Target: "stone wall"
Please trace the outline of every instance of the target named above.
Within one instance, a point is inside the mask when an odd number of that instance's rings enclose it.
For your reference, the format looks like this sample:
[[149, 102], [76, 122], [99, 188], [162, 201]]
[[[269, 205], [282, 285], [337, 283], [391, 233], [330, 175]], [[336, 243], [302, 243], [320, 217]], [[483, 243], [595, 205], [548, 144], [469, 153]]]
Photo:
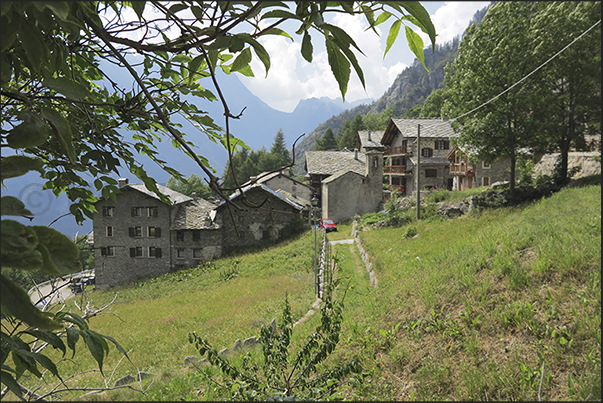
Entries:
[[[169, 271], [171, 266], [170, 249], [170, 207], [158, 200], [132, 189], [123, 188], [123, 194], [118, 196], [119, 203], [109, 200], [102, 200], [95, 204], [98, 211], [94, 215], [93, 223], [96, 287], [105, 288], [145, 278], [159, 276]], [[149, 257], [149, 247], [160, 248], [162, 257]], [[130, 248], [142, 247], [142, 256], [136, 257], [131, 257]], [[129, 227], [141, 227], [140, 236], [130, 237]], [[113, 207], [113, 217], [103, 217], [103, 207]], [[149, 227], [160, 228], [160, 237], [149, 236]], [[112, 256], [102, 256], [101, 248], [112, 247], [114, 252]], [[132, 217], [131, 207], [142, 207], [141, 216]], [[158, 212], [157, 217], [149, 217], [147, 207], [156, 207]], [[107, 233], [107, 227], [111, 227], [113, 232], [111, 237]]]
[[[575, 167], [579, 167], [580, 171], [573, 176], [572, 179], [577, 179], [585, 176], [594, 175], [601, 175], [600, 151], [594, 151], [592, 152], [572, 152], [568, 153], [568, 171], [571, 171]], [[544, 155], [539, 162], [535, 165], [533, 177], [535, 178], [541, 175], [552, 176], [555, 165], [561, 153], [553, 153]]]
[[[289, 204], [259, 187], [248, 189], [245, 194], [248, 201], [255, 205], [262, 205], [258, 208], [245, 206], [239, 198], [235, 198], [234, 203], [240, 208], [228, 207], [225, 203], [218, 208], [218, 215], [222, 226], [221, 232], [222, 238], [222, 253], [227, 253], [238, 248], [254, 245], [263, 240], [276, 241], [280, 239], [284, 229], [290, 222], [299, 220], [301, 216], [299, 211]], [[231, 212], [234, 219], [234, 224], [231, 216]]]
[[[170, 231], [172, 260], [175, 270], [196, 265], [202, 262], [220, 257], [222, 253], [222, 235], [220, 229], [204, 229], [198, 231], [198, 239], [194, 237], [194, 230], [178, 230]], [[177, 236], [180, 231], [182, 235], [182, 239]]]

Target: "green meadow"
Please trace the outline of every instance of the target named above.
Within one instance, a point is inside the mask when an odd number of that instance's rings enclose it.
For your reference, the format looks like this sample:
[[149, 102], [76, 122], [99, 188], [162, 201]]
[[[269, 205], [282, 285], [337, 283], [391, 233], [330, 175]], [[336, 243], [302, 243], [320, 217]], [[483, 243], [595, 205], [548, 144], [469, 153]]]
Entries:
[[[328, 360], [332, 363], [358, 356], [362, 363], [362, 373], [347, 378], [331, 398], [354, 400], [601, 400], [601, 200], [600, 185], [564, 190], [531, 204], [470, 213], [457, 219], [427, 218], [394, 228], [366, 229], [358, 234], [377, 275], [378, 287], [372, 287], [355, 243], [331, 246], [345, 293], [344, 321], [339, 344]], [[313, 268], [314, 234], [311, 230], [277, 245], [223, 258], [165, 276], [104, 291], [92, 291], [69, 302], [82, 308], [110, 306], [89, 322], [92, 329], [114, 337], [129, 353], [129, 361], [112, 349], [103, 364], [104, 376], [97, 371], [83, 373], [76, 378], [78, 387], [113, 386], [116, 379], [142, 371], [153, 375], [130, 386], [145, 392], [120, 389], [85, 395], [87, 400], [212, 400], [225, 398], [202, 373], [183, 364], [186, 356], [199, 355], [188, 341], [187, 334], [194, 331], [218, 350], [231, 347], [235, 340], [259, 335], [260, 327], [280, 318], [285, 296], [290, 302], [294, 320], [301, 318], [315, 301]], [[80, 341], [76, 358], [66, 357], [58, 366], [63, 374], [74, 374], [96, 367], [93, 359]], [[311, 333], [321, 317], [318, 313], [293, 329], [293, 350]], [[327, 235], [329, 241], [351, 238], [352, 222], [338, 224], [338, 231]], [[83, 392], [62, 394], [62, 400], [81, 400]], [[55, 385], [54, 381], [41, 386], [39, 394]], [[260, 348], [251, 355], [261, 363]], [[408, 236], [410, 226], [416, 235]]]

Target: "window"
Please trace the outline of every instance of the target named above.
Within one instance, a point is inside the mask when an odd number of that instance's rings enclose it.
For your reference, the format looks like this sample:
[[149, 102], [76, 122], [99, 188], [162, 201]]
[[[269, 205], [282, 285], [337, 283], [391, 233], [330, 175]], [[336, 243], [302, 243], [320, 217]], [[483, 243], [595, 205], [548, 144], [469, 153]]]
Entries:
[[101, 247], [101, 256], [110, 257], [116, 256], [114, 254], [114, 247], [110, 246], [106, 246], [108, 247]]
[[423, 148], [421, 151], [421, 155], [424, 157], [432, 157], [433, 155], [433, 149], [431, 148]]
[[136, 226], [134, 227], [130, 227], [129, 230], [129, 236], [132, 237], [142, 237], [142, 227], [140, 226]]
[[158, 208], [156, 207], [147, 207], [147, 216], [150, 217], [157, 218], [158, 216]]
[[193, 241], [200, 241], [201, 237], [201, 231], [199, 230], [193, 230], [192, 237], [193, 237]]
[[148, 229], [148, 237], [153, 237], [157, 238], [161, 237], [161, 228], [152, 226], [149, 226]]
[[435, 149], [438, 150], [445, 150], [449, 149], [449, 140], [436, 140], [435, 143]]
[[134, 217], [141, 217], [143, 213], [143, 208], [141, 207], [132, 207], [131, 210], [131, 216]]
[[102, 211], [103, 217], [113, 217], [114, 215], [114, 207], [112, 206], [106, 206], [102, 208]]
[[176, 257], [179, 259], [184, 259], [185, 257], [185, 249], [183, 248], [177, 248], [176, 251]]
[[489, 177], [485, 176], [483, 177], [482, 178], [482, 186], [489, 186], [490, 184], [490, 182]]
[[437, 169], [425, 169], [425, 177], [428, 178], [426, 177], [432, 178], [436, 178], [437, 176]]
[[194, 248], [193, 251], [193, 258], [196, 259], [201, 259], [203, 257], [202, 254], [202, 249], [200, 248]]
[[161, 258], [162, 253], [161, 252], [161, 248], [151, 247], [149, 247], [149, 257]]
[[130, 257], [134, 258], [135, 257], [142, 257], [143, 255], [143, 251], [142, 247], [132, 247], [134, 248], [130, 248]]
[[179, 241], [184, 241], [184, 231], [180, 231], [182, 230], [176, 232], [176, 240]]
[[490, 163], [486, 162], [487, 161], [482, 161], [482, 167], [486, 169], [489, 169], [490, 167]]
[[112, 237], [113, 235], [113, 227], [111, 226], [107, 226], [106, 229], [106, 236], [108, 237]]

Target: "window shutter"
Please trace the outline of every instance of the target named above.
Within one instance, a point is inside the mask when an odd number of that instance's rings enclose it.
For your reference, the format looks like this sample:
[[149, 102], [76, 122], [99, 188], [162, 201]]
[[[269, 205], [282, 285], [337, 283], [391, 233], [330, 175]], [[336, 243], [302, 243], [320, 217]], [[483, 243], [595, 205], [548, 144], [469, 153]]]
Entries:
[[130, 248], [130, 257], [136, 257], [136, 248]]
[[135, 237], [135, 228], [133, 227], [129, 227], [129, 236], [131, 237]]
[[107, 207], [103, 207], [102, 209], [102, 213], [103, 217], [107, 217], [108, 210]]
[[131, 209], [131, 216], [134, 217], [136, 216], [136, 209], [137, 208], [133, 207]]
[[103, 247], [101, 247], [101, 256], [107, 256], [107, 247], [106, 249], [103, 245]]
[[161, 258], [162, 256], [161, 248], [156, 248], [155, 251], [155, 257], [157, 258]]
[[155, 237], [157, 238], [161, 237], [161, 228], [156, 227], [155, 230]]
[[158, 217], [158, 209], [159, 208], [155, 207], [153, 209], [153, 217], [156, 218]]

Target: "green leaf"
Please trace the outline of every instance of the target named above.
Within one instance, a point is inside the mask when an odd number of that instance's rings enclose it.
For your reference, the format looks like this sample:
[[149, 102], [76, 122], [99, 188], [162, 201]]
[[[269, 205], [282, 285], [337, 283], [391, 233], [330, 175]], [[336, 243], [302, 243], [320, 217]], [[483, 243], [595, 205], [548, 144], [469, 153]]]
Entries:
[[28, 357], [32, 358], [39, 363], [45, 368], [49, 370], [51, 373], [62, 381], [57, 368], [53, 361], [46, 356], [42, 354], [25, 350], [19, 350], [19, 355]]
[[60, 329], [62, 325], [52, 320], [47, 314], [40, 311], [32, 304], [30, 299], [26, 292], [10, 280], [0, 273], [0, 301], [2, 305], [2, 309], [19, 320], [22, 320], [32, 327], [48, 330]]
[[66, 348], [61, 338], [52, 332], [33, 329], [27, 329], [20, 333], [24, 333], [29, 334], [47, 343], [53, 347], [62, 351], [64, 356], [66, 352]]
[[95, 332], [94, 331], [85, 329], [80, 331], [80, 333], [92, 356], [97, 362], [100, 372], [104, 375], [102, 366], [105, 354], [105, 347], [106, 343], [103, 339], [102, 336]]
[[305, 60], [311, 63], [313, 58], [313, 47], [311, 41], [311, 37], [307, 30], [306, 32], [305, 30], [304, 35], [302, 41], [301, 49], [301, 53]]
[[79, 339], [79, 335], [80, 333], [78, 329], [73, 327], [69, 327], [66, 329], [67, 339], [67, 346], [72, 350], [73, 354], [72, 355], [72, 359], [75, 355], [76, 351], [76, 344]]
[[418, 26], [430, 37], [432, 47], [435, 51], [436, 35], [436, 31], [429, 14], [425, 8], [417, 1], [405, 1], [400, 4], [419, 22]]
[[409, 47], [421, 62], [426, 70], [429, 71], [425, 64], [424, 57], [423, 47], [424, 45], [422, 40], [420, 36], [407, 26], [405, 27], [407, 40], [408, 41]]
[[272, 10], [262, 15], [261, 19], [274, 18], [278, 18], [293, 19], [302, 20], [302, 18], [295, 14], [284, 10]]
[[44, 2], [44, 6], [52, 11], [53, 14], [62, 20], [67, 20], [70, 14], [69, 3], [64, 1], [54, 1], [50, 2]]
[[24, 121], [22, 123], [10, 130], [7, 136], [7, 142], [10, 147], [15, 148], [22, 148], [35, 147], [41, 145], [47, 140], [51, 133], [51, 131], [45, 121], [35, 114], [28, 111], [23, 111], [18, 117]]
[[76, 157], [74, 148], [72, 142], [72, 134], [69, 121], [59, 112], [53, 109], [44, 107], [46, 108], [41, 108], [42, 116], [48, 121], [49, 121], [54, 128], [60, 143], [62, 145], [63, 149], [71, 162], [76, 163]]
[[386, 11], [383, 11], [378, 17], [374, 25], [376, 26], [388, 20], [392, 15], [392, 14]]
[[3, 267], [10, 267], [18, 269], [31, 270], [37, 270], [41, 268], [43, 260], [40, 252], [36, 250], [38, 244], [38, 240], [34, 230], [30, 227], [13, 220], [2, 220], [0, 228], [1, 237], [0, 240], [0, 250], [1, 262]]
[[15, 197], [11, 196], [2, 196], [0, 200], [0, 205], [1, 215], [5, 215], [29, 217], [34, 215], [27, 209], [25, 207], [24, 203]]
[[259, 42], [255, 40], [250, 37], [243, 36], [242, 38], [253, 47], [254, 51], [260, 60], [264, 65], [267, 77], [267, 75], [271, 65], [269, 53], [265, 49]]
[[245, 48], [236, 58], [231, 66], [231, 71], [238, 71], [248, 66], [250, 62], [252, 57], [250, 48]]
[[21, 387], [9, 372], [5, 371], [1, 371], [0, 375], [2, 378], [2, 383], [6, 385], [10, 391], [14, 393], [19, 399], [24, 400], [23, 395], [21, 391]]
[[79, 260], [79, 248], [72, 242], [70, 238], [51, 228], [44, 226], [32, 226], [37, 236], [39, 244], [47, 249], [49, 254], [50, 262], [45, 262], [44, 270], [47, 271], [51, 270], [55, 271], [60, 275], [76, 272], [81, 269], [81, 263]]
[[338, 83], [342, 97], [345, 101], [345, 94], [347, 91], [347, 85], [349, 81], [350, 71], [350, 65], [347, 59], [331, 40], [327, 38], [326, 43], [326, 47], [328, 56], [328, 60], [332, 71]]
[[11, 156], [3, 157], [0, 162], [0, 177], [2, 181], [6, 179], [21, 176], [32, 170], [38, 171], [40, 174], [44, 174], [42, 159], [18, 155]]
[[400, 20], [396, 20], [392, 25], [390, 28], [388, 36], [386, 42], [386, 48], [384, 54], [384, 58], [394, 43], [398, 35], [401, 26], [401, 22]]
[[19, 38], [31, 67], [35, 73], [39, 73], [41, 65], [43, 61], [48, 61], [48, 50], [46, 46], [44, 38], [37, 27], [26, 19], [21, 19], [18, 31]]
[[[136, 13], [140, 21], [142, 17], [146, 3], [146, 1], [133, 1], [129, 2]], [[173, 5], [171, 8], [170, 6], [170, 11], [172, 11]]]
[[81, 100], [90, 94], [87, 88], [83, 85], [72, 80], [72, 79], [65, 77], [59, 77], [57, 78], [47, 78], [42, 81], [42, 85], [54, 90], [64, 95], [68, 98], [76, 100]]

